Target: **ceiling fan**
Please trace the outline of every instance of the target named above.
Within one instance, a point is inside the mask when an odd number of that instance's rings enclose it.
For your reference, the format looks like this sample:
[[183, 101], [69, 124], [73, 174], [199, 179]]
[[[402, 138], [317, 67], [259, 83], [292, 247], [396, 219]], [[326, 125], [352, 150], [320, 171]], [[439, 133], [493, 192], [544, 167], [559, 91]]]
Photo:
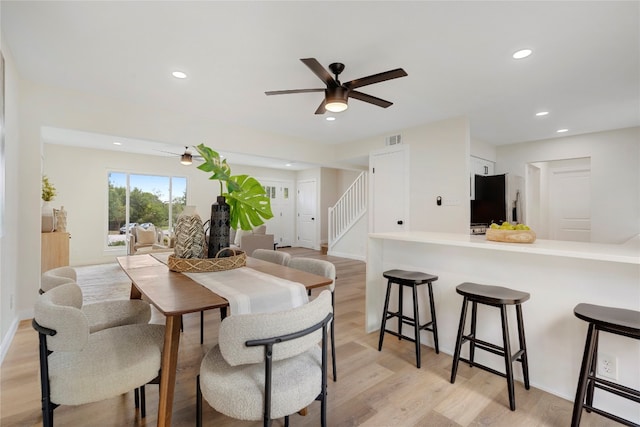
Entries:
[[390, 106], [394, 103], [354, 90], [354, 89], [388, 80], [406, 76], [409, 75], [401, 68], [392, 70], [349, 81], [345, 83], [341, 83], [338, 78], [346, 66], [341, 63], [333, 63], [329, 65], [329, 70], [334, 74], [335, 78], [331, 76], [327, 70], [314, 58], [299, 59], [326, 84], [326, 88], [322, 89], [302, 89], [290, 90], [268, 91], [264, 93], [267, 95], [275, 95], [301, 93], [316, 92], [325, 92], [325, 98], [315, 112], [315, 114], [323, 114], [327, 111], [334, 112], [341, 112], [348, 108], [348, 98], [353, 98], [385, 108]]
[[183, 154], [160, 150], [159, 151], [177, 156], [180, 156], [180, 163], [184, 165], [190, 165], [192, 164], [194, 159], [198, 160], [202, 160], [202, 157], [198, 155], [193, 155], [189, 149], [188, 146], [185, 146], [185, 150]]

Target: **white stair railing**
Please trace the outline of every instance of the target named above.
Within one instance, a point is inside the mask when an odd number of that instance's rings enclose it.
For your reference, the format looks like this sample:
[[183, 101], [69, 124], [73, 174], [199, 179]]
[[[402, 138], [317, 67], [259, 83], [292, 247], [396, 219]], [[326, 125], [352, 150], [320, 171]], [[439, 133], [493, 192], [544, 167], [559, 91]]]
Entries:
[[333, 207], [329, 207], [328, 212], [328, 247], [330, 251], [337, 241], [366, 213], [367, 207], [367, 172], [362, 172], [345, 192]]

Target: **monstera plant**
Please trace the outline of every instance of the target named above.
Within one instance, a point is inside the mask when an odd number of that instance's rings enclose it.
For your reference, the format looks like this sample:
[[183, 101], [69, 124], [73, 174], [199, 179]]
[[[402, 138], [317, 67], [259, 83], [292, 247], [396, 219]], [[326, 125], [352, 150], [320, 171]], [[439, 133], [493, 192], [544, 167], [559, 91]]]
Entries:
[[[220, 195], [224, 196], [230, 207], [230, 227], [235, 229], [250, 230], [262, 224], [267, 220], [273, 217], [270, 204], [270, 200], [261, 184], [254, 178], [247, 175], [231, 175], [231, 170], [225, 159], [221, 159], [220, 154], [203, 144], [195, 147], [205, 161], [197, 168], [211, 174], [210, 179], [219, 181], [220, 189]], [[226, 192], [224, 192], [223, 182], [226, 186]]]

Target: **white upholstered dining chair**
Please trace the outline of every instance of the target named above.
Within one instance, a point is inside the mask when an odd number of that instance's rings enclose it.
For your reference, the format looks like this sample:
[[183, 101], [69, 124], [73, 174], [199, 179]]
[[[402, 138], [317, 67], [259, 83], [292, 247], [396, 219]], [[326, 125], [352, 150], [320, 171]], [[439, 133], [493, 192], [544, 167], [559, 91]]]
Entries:
[[[336, 270], [335, 265], [328, 261], [324, 260], [310, 258], [296, 257], [292, 257], [289, 262], [288, 267], [304, 271], [331, 279], [332, 283], [328, 286], [331, 293], [331, 297], [332, 307], [334, 311], [334, 318], [335, 316], [335, 292]], [[333, 380], [337, 382], [336, 354], [335, 349], [335, 336], [334, 327], [335, 319], [331, 322], [330, 329], [331, 343], [332, 365]]]
[[[125, 299], [121, 300], [113, 300], [103, 301], [87, 304], [81, 304], [80, 309], [87, 317], [91, 333], [96, 332], [103, 329], [130, 324], [143, 323], [148, 323], [151, 317], [151, 310], [148, 302], [141, 300], [136, 300]], [[60, 285], [70, 283], [76, 283], [77, 277], [75, 269], [71, 267], [65, 266], [49, 270], [44, 272], [41, 277], [41, 282], [40, 293], [43, 294]]]
[[268, 249], [255, 249], [251, 255], [251, 257], [270, 262], [286, 266], [291, 258], [290, 254], [286, 252]]
[[313, 301], [297, 308], [271, 313], [230, 315], [221, 323], [218, 344], [203, 357], [197, 382], [197, 426], [202, 426], [202, 396], [217, 411], [230, 417], [243, 420], [263, 421], [265, 426], [271, 425], [271, 420], [284, 417], [287, 427], [289, 416], [308, 406], [315, 400], [321, 400], [321, 425], [326, 426], [327, 356], [327, 328], [332, 316], [331, 295], [325, 290]]
[[[164, 325], [136, 324], [113, 327], [91, 333], [88, 318], [82, 310], [82, 292], [76, 283], [66, 283], [53, 288], [39, 296], [34, 309], [33, 327], [39, 333], [39, 347], [43, 426], [53, 427], [53, 410], [60, 405], [80, 405], [117, 396], [142, 387], [159, 376], [164, 338]], [[142, 414], [144, 418], [144, 390], [142, 389]]]

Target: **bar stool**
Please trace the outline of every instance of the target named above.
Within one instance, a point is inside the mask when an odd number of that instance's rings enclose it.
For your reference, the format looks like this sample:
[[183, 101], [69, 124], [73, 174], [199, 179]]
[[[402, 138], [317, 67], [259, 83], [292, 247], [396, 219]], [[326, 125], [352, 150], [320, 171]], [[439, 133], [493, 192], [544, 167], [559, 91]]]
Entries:
[[586, 341], [573, 410], [571, 426], [575, 427], [579, 426], [583, 409], [591, 411], [625, 425], [632, 426], [638, 426], [635, 423], [597, 408], [593, 407], [594, 388], [599, 388], [603, 390], [634, 401], [640, 404], [640, 391], [596, 377], [598, 344], [599, 332], [602, 331], [635, 339], [640, 339], [640, 312], [632, 310], [581, 303], [574, 308], [574, 313], [576, 317], [589, 323]]
[[[521, 304], [530, 298], [530, 294], [528, 293], [497, 286], [489, 286], [466, 282], [456, 286], [456, 292], [464, 296], [453, 361], [451, 377], [451, 384], [455, 382], [459, 360], [466, 362], [472, 367], [476, 366], [482, 369], [507, 379], [510, 409], [515, 411], [515, 398], [513, 374], [513, 361], [519, 361], [522, 366], [525, 389], [530, 390], [527, 355]], [[476, 338], [477, 314], [477, 307], [478, 303], [500, 308], [503, 340], [503, 347]], [[474, 363], [475, 347], [503, 357], [505, 362], [505, 374], [476, 362]], [[506, 306], [515, 304], [520, 348], [515, 354], [511, 353]], [[467, 310], [469, 301], [472, 303], [471, 331], [469, 335], [464, 335]], [[470, 342], [469, 359], [460, 357], [461, 345], [468, 341]]]
[[[432, 282], [438, 280], [437, 276], [426, 273], [394, 269], [384, 272], [383, 276], [388, 279], [386, 295], [380, 333], [378, 350], [381, 351], [385, 332], [397, 336], [399, 340], [406, 339], [415, 343], [417, 368], [421, 367], [420, 331], [425, 330], [433, 332], [435, 352], [439, 353], [436, 316], [432, 286]], [[431, 321], [421, 325], [419, 323], [419, 313], [417, 293], [417, 286], [427, 283], [430, 303]], [[403, 314], [403, 288], [406, 286], [412, 288], [413, 300], [413, 318]], [[391, 288], [393, 283], [398, 284], [399, 299], [398, 312], [389, 311], [389, 303]], [[393, 331], [386, 329], [386, 321], [394, 317], [398, 317], [398, 332]], [[407, 337], [402, 335], [402, 328], [403, 324], [411, 325], [414, 329], [414, 338]]]

